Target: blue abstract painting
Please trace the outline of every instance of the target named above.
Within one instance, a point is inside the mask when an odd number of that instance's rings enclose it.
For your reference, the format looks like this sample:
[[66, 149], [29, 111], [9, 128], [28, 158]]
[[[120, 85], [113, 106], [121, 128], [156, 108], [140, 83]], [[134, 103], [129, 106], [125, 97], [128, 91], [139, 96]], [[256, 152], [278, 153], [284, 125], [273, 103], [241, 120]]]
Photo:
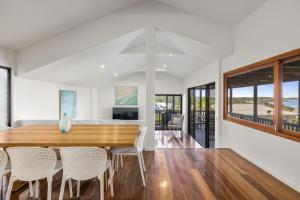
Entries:
[[60, 101], [60, 117], [64, 115], [65, 112], [67, 116], [71, 118], [75, 118], [76, 116], [76, 91], [62, 90], [59, 91]]

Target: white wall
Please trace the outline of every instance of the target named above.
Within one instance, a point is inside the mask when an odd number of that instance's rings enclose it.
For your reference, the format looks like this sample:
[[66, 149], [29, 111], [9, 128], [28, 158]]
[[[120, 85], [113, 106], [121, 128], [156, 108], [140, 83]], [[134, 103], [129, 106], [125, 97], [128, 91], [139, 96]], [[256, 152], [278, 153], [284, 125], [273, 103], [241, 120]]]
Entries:
[[0, 66], [11, 67], [13, 68], [15, 65], [15, 58], [14, 51], [10, 50], [11, 49], [1, 48], [0, 46]]
[[76, 119], [91, 119], [91, 88], [85, 88], [75, 87], [44, 82], [26, 79], [14, 77], [13, 94], [14, 92], [13, 105], [13, 121], [20, 120], [59, 120], [59, 90], [61, 89], [72, 90], [77, 92], [77, 115]]
[[[234, 54], [222, 62], [223, 73], [229, 70], [262, 60], [269, 57], [274, 56], [287, 51], [295, 49], [300, 47], [300, 41], [299, 37], [300, 33], [300, 0], [269, 0], [264, 4], [237, 27], [234, 32], [235, 36], [234, 38], [235, 44]], [[296, 189], [300, 192], [300, 161], [299, 157], [300, 147], [300, 143], [292, 141], [263, 132], [243, 126], [227, 121], [223, 121], [224, 142], [226, 146], [231, 148], [284, 182]]]
[[145, 120], [146, 111], [145, 110], [145, 95], [146, 97], [145, 88], [145, 78], [144, 74], [138, 73], [136, 73], [123, 78], [117, 80], [113, 83], [104, 87], [100, 88], [99, 87], [98, 94], [98, 119], [101, 120], [111, 120], [112, 118], [112, 109], [115, 105], [115, 94], [114, 87], [117, 86], [138, 86], [138, 99], [139, 115], [139, 119], [141, 120]]
[[188, 105], [188, 88], [189, 88], [215, 82], [215, 88], [216, 86], [215, 93], [216, 97], [215, 101], [216, 105], [215, 116], [215, 143], [216, 147], [220, 147], [221, 145], [219, 126], [219, 122], [221, 115], [218, 113], [220, 113], [219, 100], [219, 83], [220, 65], [220, 61], [216, 61], [206, 66], [202, 66], [195, 72], [191, 75], [185, 78], [183, 82], [183, 88], [184, 92], [183, 99], [183, 112], [185, 116], [184, 131], [187, 132], [188, 116], [187, 103]]
[[175, 76], [170, 75], [165, 72], [158, 72], [157, 74], [156, 72], [155, 89], [155, 93], [158, 94], [183, 94], [183, 89], [182, 87], [183, 83], [182, 79]]
[[[98, 119], [103, 120], [107, 120], [112, 119], [112, 109], [115, 105], [115, 101], [114, 86], [138, 86], [138, 94], [139, 120], [145, 120], [146, 116], [146, 109], [145, 105], [146, 101], [145, 72], [139, 72], [137, 73], [133, 74], [120, 79], [109, 85], [101, 88], [98, 91], [98, 102], [99, 100], [98, 108], [99, 112]], [[182, 85], [182, 81], [181, 79], [163, 72], [157, 72], [156, 75], [155, 89], [156, 94], [183, 94]]]

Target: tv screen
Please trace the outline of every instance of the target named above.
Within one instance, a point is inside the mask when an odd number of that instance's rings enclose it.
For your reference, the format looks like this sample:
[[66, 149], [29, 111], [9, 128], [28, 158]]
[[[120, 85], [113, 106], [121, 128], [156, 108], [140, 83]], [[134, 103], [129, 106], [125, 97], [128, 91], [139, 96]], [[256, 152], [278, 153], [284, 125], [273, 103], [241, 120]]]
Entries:
[[114, 107], [113, 110], [113, 119], [126, 120], [138, 120], [138, 108], [132, 108], [118, 107]]

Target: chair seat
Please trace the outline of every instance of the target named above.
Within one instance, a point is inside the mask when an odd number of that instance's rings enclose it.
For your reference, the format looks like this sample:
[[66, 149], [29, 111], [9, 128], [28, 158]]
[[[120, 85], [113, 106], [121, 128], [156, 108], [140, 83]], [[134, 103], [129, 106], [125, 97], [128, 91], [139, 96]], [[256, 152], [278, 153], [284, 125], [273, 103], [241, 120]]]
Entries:
[[113, 153], [111, 154], [115, 154], [130, 153], [136, 153], [136, 148], [134, 147], [120, 147], [116, 148], [112, 148], [111, 152]]

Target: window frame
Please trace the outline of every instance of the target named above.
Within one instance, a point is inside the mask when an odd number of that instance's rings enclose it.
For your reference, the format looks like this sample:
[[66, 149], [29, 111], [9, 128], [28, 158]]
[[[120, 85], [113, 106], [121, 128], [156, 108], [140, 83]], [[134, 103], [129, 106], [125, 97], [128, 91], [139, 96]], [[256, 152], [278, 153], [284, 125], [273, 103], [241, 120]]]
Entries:
[[[283, 97], [282, 96], [283, 74], [283, 64], [294, 60], [300, 57], [300, 48], [294, 50], [269, 58], [252, 64], [229, 71], [223, 74], [223, 118], [224, 120], [232, 122], [252, 128], [268, 133], [282, 137], [299, 142], [300, 142], [300, 132], [295, 132], [287, 130], [282, 129], [282, 101]], [[232, 117], [228, 115], [228, 89], [227, 82], [228, 78], [234, 76], [245, 73], [265, 68], [270, 66], [274, 66], [274, 111], [273, 122], [274, 126], [269, 126], [250, 121]]]
[[1, 66], [0, 64], [0, 69], [4, 69], [7, 70], [8, 75], [7, 82], [7, 92], [8, 90], [7, 99], [8, 109], [7, 118], [8, 120], [6, 125], [8, 126], [6, 127], [10, 127], [12, 126], [12, 122], [11, 107], [11, 93], [12, 95], [11, 90], [11, 68], [9, 67]]

